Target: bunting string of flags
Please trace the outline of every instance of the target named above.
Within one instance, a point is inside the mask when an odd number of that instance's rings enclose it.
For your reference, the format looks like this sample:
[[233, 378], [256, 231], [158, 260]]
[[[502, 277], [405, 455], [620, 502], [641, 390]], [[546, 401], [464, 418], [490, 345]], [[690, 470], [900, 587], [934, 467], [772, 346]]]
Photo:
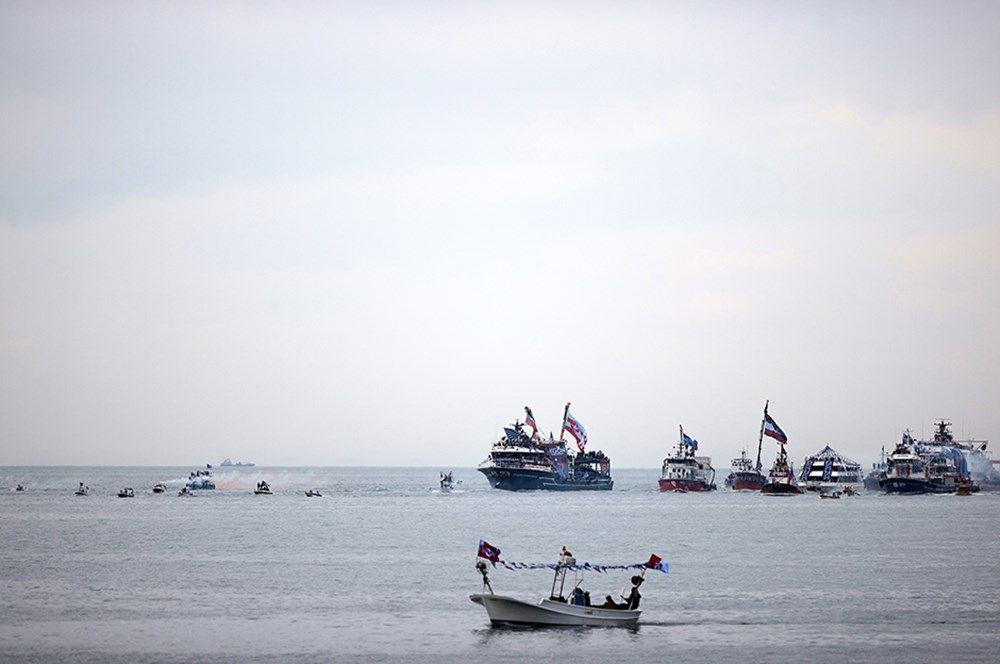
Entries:
[[489, 544], [484, 540], [480, 540], [479, 549], [477, 557], [487, 559], [495, 566], [499, 564], [509, 570], [565, 569], [577, 571], [591, 571], [601, 573], [616, 570], [651, 569], [665, 573], [669, 571], [668, 563], [653, 553], [647, 562], [628, 564], [593, 564], [588, 562], [567, 564], [568, 563], [530, 563], [506, 561], [500, 558], [500, 549]]

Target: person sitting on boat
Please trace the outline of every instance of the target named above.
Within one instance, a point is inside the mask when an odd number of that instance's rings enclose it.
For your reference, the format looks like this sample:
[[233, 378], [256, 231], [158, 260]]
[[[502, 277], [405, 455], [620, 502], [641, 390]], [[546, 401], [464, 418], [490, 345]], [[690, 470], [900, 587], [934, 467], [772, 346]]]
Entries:
[[611, 609], [617, 609], [618, 607], [611, 595], [606, 595], [606, 599], [604, 603], [600, 608]]
[[584, 591], [579, 587], [575, 587], [572, 592], [570, 604], [577, 605], [581, 606], [585, 605], [584, 598]]

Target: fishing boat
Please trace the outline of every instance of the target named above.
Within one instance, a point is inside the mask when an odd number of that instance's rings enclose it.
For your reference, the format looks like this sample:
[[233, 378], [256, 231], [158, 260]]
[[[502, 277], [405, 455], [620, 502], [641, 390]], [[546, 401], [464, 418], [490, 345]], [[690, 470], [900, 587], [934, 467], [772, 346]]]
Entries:
[[73, 493], [77, 496], [87, 496], [89, 493], [89, 487], [85, 486], [82, 481], [81, 483], [80, 481], [78, 489]]
[[[611, 490], [613, 486], [610, 470], [611, 460], [602, 451], [586, 452], [587, 435], [583, 425], [569, 413], [570, 404], [566, 404], [560, 438], [555, 440], [551, 433], [546, 440], [540, 436], [530, 408], [526, 407], [526, 423], [517, 422], [504, 428], [504, 436], [493, 445], [487, 458], [476, 469], [484, 474], [493, 488], [512, 491], [531, 490], [567, 491], [574, 490]], [[564, 436], [567, 431], [575, 438], [579, 453], [569, 451]], [[524, 429], [525, 425], [533, 428], [530, 436]]]
[[255, 495], [272, 495], [273, 493], [269, 485], [266, 481], [261, 480], [256, 486], [254, 492]]
[[779, 443], [779, 452], [768, 474], [766, 482], [761, 489], [761, 493], [767, 495], [796, 495], [804, 493], [797, 483], [792, 464], [789, 463], [785, 447], [787, 443], [787, 436], [768, 413], [769, 402], [765, 402], [764, 417], [761, 424], [759, 441], [759, 445], [764, 435], [774, 438]]
[[134, 498], [134, 490], [131, 488], [123, 488], [117, 493], [117, 497], [122, 498]]
[[152, 488], [152, 492], [155, 494], [159, 494], [163, 493], [168, 489], [164, 483], [156, 483]]
[[696, 492], [711, 491], [717, 488], [714, 482], [715, 476], [715, 471], [711, 464], [710, 457], [696, 455], [698, 447], [698, 441], [686, 435], [680, 425], [680, 437], [676, 448], [673, 454], [663, 460], [659, 482], [659, 491], [664, 492]]
[[726, 479], [725, 484], [734, 491], [748, 491], [759, 492], [764, 485], [766, 480], [764, 476], [760, 471], [761, 466], [760, 459], [760, 448], [759, 446], [756, 465], [748, 456], [746, 448], [742, 449], [740, 457], [734, 458], [731, 463], [732, 471]]
[[[631, 589], [620, 594], [621, 603], [617, 602], [608, 594], [603, 605], [591, 605], [588, 592], [582, 589], [584, 569], [589, 569], [594, 566], [580, 565], [564, 548], [558, 564], [545, 566], [555, 569], [550, 596], [534, 602], [494, 593], [488, 575], [488, 568], [481, 559], [476, 566], [483, 578], [483, 592], [470, 595], [470, 600], [484, 607], [492, 625], [567, 626], [636, 626], [642, 612], [638, 609], [641, 596], [639, 589], [645, 579], [645, 570], [662, 563], [657, 556], [651, 556], [649, 563], [620, 567], [642, 568], [640, 573], [630, 577]], [[568, 572], [572, 571], [575, 577], [572, 581], [573, 586], [569, 599], [564, 596]]]
[[828, 445], [815, 454], [806, 458], [799, 477], [800, 483], [807, 491], [834, 492], [861, 485], [863, 481], [861, 465], [854, 461], [838, 453]]

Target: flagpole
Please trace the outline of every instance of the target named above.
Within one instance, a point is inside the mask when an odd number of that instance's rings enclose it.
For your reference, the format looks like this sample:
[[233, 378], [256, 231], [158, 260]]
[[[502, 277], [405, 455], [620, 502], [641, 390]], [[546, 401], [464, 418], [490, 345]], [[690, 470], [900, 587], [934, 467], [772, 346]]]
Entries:
[[767, 415], [767, 411], [769, 400], [766, 400], [765, 408], [764, 411], [765, 419], [762, 419], [760, 427], [759, 438], [758, 450], [756, 464], [756, 468], [758, 472], [760, 471], [762, 466], [761, 461], [762, 442], [765, 420]]
[[679, 441], [679, 450], [683, 452], [687, 452], [686, 447], [684, 444], [684, 440], [683, 427], [679, 423], [679, 432], [680, 436]]
[[564, 435], [566, 423], [568, 415], [568, 411], [570, 407], [570, 402], [567, 402], [564, 412], [564, 417], [562, 422], [562, 426], [560, 436], [560, 442], [564, 441]]

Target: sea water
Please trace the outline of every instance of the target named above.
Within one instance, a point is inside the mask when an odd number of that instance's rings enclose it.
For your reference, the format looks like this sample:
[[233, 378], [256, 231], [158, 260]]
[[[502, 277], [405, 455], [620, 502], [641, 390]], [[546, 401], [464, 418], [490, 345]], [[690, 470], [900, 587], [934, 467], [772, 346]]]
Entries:
[[[654, 470], [617, 470], [612, 492], [510, 493], [492, 489], [473, 469], [455, 469], [456, 492], [440, 493], [437, 468], [248, 468], [215, 470], [219, 490], [177, 497], [190, 468], [0, 468], [0, 659], [7, 661], [151, 662], [521, 660], [572, 662], [907, 662], [1000, 661], [1000, 494], [904, 496], [872, 494], [823, 501], [815, 494], [783, 498], [732, 492], [660, 494]], [[505, 560], [553, 563], [564, 545], [583, 563], [640, 563], [656, 552], [670, 563], [669, 574], [647, 573], [638, 628], [491, 628], [484, 609], [467, 598], [482, 587], [473, 563], [480, 538], [500, 548]], [[534, 601], [548, 595], [553, 577], [549, 571], [509, 571], [499, 568], [490, 572], [495, 591]], [[597, 602], [626, 589], [630, 572], [586, 575], [582, 584]], [[250, 489], [262, 478], [271, 483], [275, 496], [255, 496]], [[126, 485], [136, 489], [135, 499], [118, 499], [114, 493]], [[90, 486], [91, 496], [72, 495], [80, 480]], [[154, 496], [151, 486], [166, 481], [170, 491]], [[324, 498], [305, 498], [309, 488], [321, 489]]]

